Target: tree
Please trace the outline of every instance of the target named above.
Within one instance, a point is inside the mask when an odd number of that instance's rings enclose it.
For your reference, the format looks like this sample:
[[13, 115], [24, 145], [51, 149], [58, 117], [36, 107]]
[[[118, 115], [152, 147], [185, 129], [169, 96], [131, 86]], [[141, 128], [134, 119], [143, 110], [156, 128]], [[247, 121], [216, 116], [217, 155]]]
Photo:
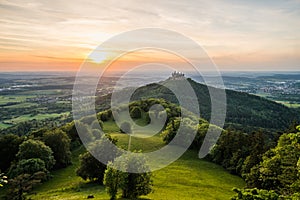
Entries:
[[172, 141], [175, 136], [176, 136], [178, 129], [180, 125], [180, 119], [176, 118], [177, 119], [172, 120], [168, 123], [166, 128], [165, 129], [161, 134], [163, 141], [167, 144]]
[[222, 133], [217, 143], [212, 150], [210, 154], [210, 158], [211, 158], [214, 163], [215, 161], [218, 165], [219, 164], [229, 171], [234, 174], [240, 174], [240, 173], [242, 169], [242, 165], [245, 159], [249, 154], [251, 143], [251, 142], [248, 135], [243, 133], [232, 130], [226, 130], [228, 131]]
[[300, 157], [297, 163], [297, 167], [298, 175], [297, 173], [298, 180], [294, 182], [292, 186], [291, 185], [292, 190], [296, 193], [298, 192], [298, 193], [300, 197], [300, 191], [299, 193], [300, 189]]
[[23, 142], [23, 138], [20, 137], [12, 134], [7, 134], [9, 135], [4, 135], [0, 136], [0, 160], [1, 158], [0, 166], [0, 170], [4, 171], [8, 169], [10, 167], [12, 160], [13, 162], [16, 158], [16, 155], [19, 149], [19, 145]]
[[130, 116], [135, 119], [138, 119], [142, 117], [141, 109], [139, 107], [135, 106], [131, 108], [130, 112]]
[[[126, 171], [149, 171], [149, 168], [144, 157], [142, 155], [138, 155], [124, 154], [123, 156], [115, 159], [113, 163], [112, 162], [108, 164], [108, 168], [105, 172], [104, 179], [104, 183], [106, 187], [108, 193], [111, 197], [111, 199], [115, 199], [119, 188], [122, 192], [122, 197], [132, 199], [139, 197], [137, 196], [145, 195], [149, 194], [152, 190], [152, 172], [140, 173], [130, 173]], [[124, 169], [121, 171], [119, 171], [115, 168]]]
[[80, 139], [83, 143], [87, 144], [85, 143], [90, 143], [90, 142], [94, 141], [95, 138], [94, 137], [91, 131], [90, 127], [83, 123], [79, 121], [75, 121], [76, 125], [76, 129], [80, 135]]
[[121, 134], [122, 133], [131, 133], [132, 129], [131, 131], [131, 124], [128, 122], [123, 122], [120, 127]]
[[44, 143], [48, 146], [50, 147], [53, 152], [54, 159], [56, 160], [55, 167], [56, 168], [58, 168], [65, 167], [71, 164], [71, 160], [70, 141], [71, 141], [69, 138], [66, 133], [59, 129], [55, 129], [57, 130], [49, 131], [45, 132], [43, 138]]
[[53, 156], [53, 152], [50, 147], [46, 146], [43, 141], [28, 139], [30, 140], [25, 141], [21, 144], [19, 148], [19, 152], [17, 153], [17, 157], [19, 160], [26, 159], [35, 158], [39, 158], [45, 162], [45, 165], [48, 170], [52, 169], [55, 163], [55, 160]]
[[7, 198], [11, 200], [24, 200], [25, 198], [24, 194], [32, 190], [33, 187], [38, 184], [42, 182], [40, 181], [43, 180], [46, 175], [44, 172], [37, 172], [32, 175], [28, 174], [22, 174], [14, 178], [9, 180], [9, 189], [7, 194]]
[[[80, 165], [78, 169], [76, 170], [76, 174], [85, 180], [96, 181], [102, 184], [103, 182], [104, 173], [106, 169], [106, 165], [102, 163], [93, 156], [90, 152], [83, 153], [85, 154], [80, 155]], [[115, 145], [117, 141], [109, 136], [104, 136], [98, 141], [96, 141], [91, 149], [91, 152], [101, 157], [106, 157], [107, 161], [112, 161], [115, 157], [117, 152], [113, 151], [115, 150], [110, 151], [110, 154], [106, 154], [105, 152], [107, 152], [105, 148], [104, 150], [104, 145], [110, 141]], [[103, 138], [106, 137], [108, 138]]]
[[112, 116], [112, 111], [110, 110], [106, 110], [108, 111], [103, 111], [97, 114], [98, 121], [99, 120], [100, 120], [104, 122], [109, 120]]
[[260, 190], [256, 188], [252, 189], [240, 189], [234, 188], [233, 191], [237, 193], [234, 197], [230, 198], [233, 200], [265, 200], [263, 199], [272, 200], [278, 200], [280, 199], [278, 194], [274, 191], [270, 190]]
[[31, 159], [24, 160], [26, 159], [21, 160], [14, 166], [13, 166], [9, 172], [10, 177], [16, 177], [22, 174], [28, 174], [32, 175], [35, 173], [40, 171], [45, 173], [47, 176], [49, 173], [49, 172], [46, 168], [45, 163], [44, 161], [38, 158], [31, 158]]
[[247, 156], [243, 164], [242, 168], [241, 173], [243, 177], [246, 177], [248, 173], [250, 173], [251, 168], [260, 163], [262, 159], [262, 156], [265, 151], [265, 143], [263, 135], [261, 131], [257, 132], [256, 132], [250, 135], [249, 135], [251, 143], [250, 149], [251, 151], [249, 156]]
[[75, 123], [73, 120], [72, 122], [71, 122], [67, 124], [62, 127], [61, 126], [62, 131], [66, 132], [66, 133], [71, 140], [71, 149], [73, 149], [81, 145], [81, 141], [76, 128]]
[[268, 151], [263, 155], [262, 162], [258, 165], [252, 168], [250, 173], [246, 177], [246, 182], [249, 187], [256, 187], [260, 189], [274, 190], [280, 194], [284, 194], [285, 195], [294, 193], [294, 187], [296, 187], [299, 180], [297, 165], [299, 161], [300, 155], [300, 132], [296, 133], [283, 134], [280, 138], [276, 147]]
[[107, 192], [110, 196], [110, 200], [115, 200], [117, 196], [118, 190], [120, 186], [120, 180], [125, 179], [122, 177], [121, 176], [125, 174], [122, 174], [117, 170], [112, 167], [113, 163], [112, 165], [111, 161], [108, 165], [108, 167], [105, 172], [104, 177], [104, 178], [103, 182], [106, 187], [106, 190]]

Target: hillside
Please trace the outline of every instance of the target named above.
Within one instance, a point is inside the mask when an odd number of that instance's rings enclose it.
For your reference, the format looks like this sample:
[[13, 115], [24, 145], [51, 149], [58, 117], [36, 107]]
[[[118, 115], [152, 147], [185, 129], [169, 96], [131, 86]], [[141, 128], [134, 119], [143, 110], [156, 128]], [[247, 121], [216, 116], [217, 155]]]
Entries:
[[[225, 127], [231, 126], [251, 131], [259, 128], [283, 130], [289, 127], [294, 120], [300, 122], [300, 116], [296, 109], [292, 109], [285, 106], [261, 97], [241, 92], [237, 92], [232, 90], [226, 90], [227, 100], [227, 109]], [[146, 99], [151, 97], [156, 98], [161, 98], [176, 104], [178, 104], [178, 101], [176, 97], [167, 87], [171, 84], [176, 84], [177, 81], [171, 80], [167, 80], [158, 84], [156, 83], [151, 84], [138, 88], [133, 95], [132, 100]], [[198, 99], [200, 109], [201, 117], [209, 121], [211, 106], [210, 97], [207, 86], [196, 82], [192, 79], [188, 79], [189, 82], [194, 89]], [[212, 88], [217, 90], [216, 88]]]
[[[192, 199], [207, 200], [211, 200], [220, 199], [218, 200], [229, 199], [234, 193], [231, 188], [244, 186], [244, 181], [239, 177], [230, 174], [220, 166], [206, 161], [198, 159], [197, 151], [188, 150], [181, 158], [167, 167], [157, 171], [153, 172], [154, 178], [153, 177], [154, 192], [139, 199], [159, 199], [163, 200], [184, 199], [188, 200]], [[95, 199], [109, 199], [104, 187], [98, 184], [85, 181], [76, 175], [75, 171], [79, 164], [78, 155], [85, 152], [83, 146], [73, 151], [72, 162], [74, 164], [66, 168], [55, 171], [52, 179], [33, 190], [32, 194], [27, 197], [34, 199], [75, 199], [73, 200], [85, 199], [89, 195], [94, 195]], [[165, 145], [159, 135], [142, 140], [132, 140], [132, 150], [142, 149], [145, 151], [158, 149]], [[118, 128], [112, 120], [107, 120], [103, 125], [104, 131], [108, 133], [118, 140], [118, 146], [126, 149], [128, 144], [128, 135], [120, 133]]]
[[[232, 190], [233, 187], [238, 187], [242, 188], [244, 185], [244, 181], [237, 176], [232, 175], [218, 165], [198, 159], [196, 152], [188, 151], [184, 156], [166, 168], [158, 171], [154, 172], [154, 193], [140, 199], [155, 199], [168, 200], [181, 199], [186, 200], [195, 199], [204, 200], [229, 199], [235, 194]], [[75, 153], [73, 160], [73, 165], [64, 169], [59, 170], [55, 172], [52, 179], [35, 189], [29, 197], [33, 200], [46, 199], [55, 199], [64, 200], [71, 199], [75, 200], [86, 199], [88, 195], [94, 195], [95, 199], [109, 200], [109, 198], [104, 187], [94, 183], [89, 183], [76, 176], [75, 171], [79, 164]]]
[[[243, 180], [239, 177], [231, 174], [220, 166], [202, 159], [198, 158], [198, 145], [197, 150], [191, 149], [187, 150], [180, 158], [168, 166], [162, 169], [153, 172], [153, 192], [145, 196], [141, 196], [141, 199], [162, 199], [166, 200], [181, 199], [197, 199], [201, 200], [230, 199], [235, 193], [231, 190], [235, 187], [241, 188], [245, 185]], [[94, 199], [109, 199], [109, 195], [106, 192], [105, 187], [97, 182], [92, 182], [86, 181], [76, 175], [76, 171], [81, 165], [79, 155], [83, 154], [87, 151], [78, 141], [78, 137], [74, 123], [70, 123], [60, 128], [70, 137], [71, 146], [73, 147], [72, 154], [72, 164], [60, 169], [51, 171], [52, 178], [42, 184], [35, 187], [30, 193], [26, 194], [27, 199], [84, 199], [91, 195], [95, 197]], [[148, 114], [149, 107], [160, 102], [168, 111], [168, 123], [173, 123], [176, 127], [176, 120], [180, 119], [180, 108], [175, 104], [170, 103], [164, 100], [152, 99], [133, 102], [129, 105], [132, 114], [135, 109], [140, 110], [140, 115], [133, 120], [140, 125], [145, 125], [149, 123], [149, 115], [151, 115], [151, 110]], [[109, 109], [97, 114], [97, 118], [96, 123], [99, 120], [103, 126], [103, 131], [116, 140], [119, 147], [127, 150], [129, 142], [129, 135], [122, 132], [115, 122]], [[151, 137], [143, 138], [131, 137], [131, 151], [140, 151], [145, 152], [154, 151], [162, 148], [167, 144], [164, 138], [165, 134], [157, 134]], [[198, 143], [200, 140], [202, 131], [205, 131], [208, 125], [207, 121], [200, 119], [198, 130]], [[95, 123], [89, 115], [81, 119], [79, 123], [86, 125]], [[28, 137], [35, 138], [37, 141], [41, 137], [43, 130], [40, 132], [34, 132]], [[97, 132], [92, 126], [91, 129], [86, 129], [87, 132], [93, 133], [95, 141]], [[145, 132], [141, 133], [138, 128], [133, 125], [132, 128], [136, 134], [145, 134]], [[0, 197], [5, 194], [0, 191]], [[154, 159], [148, 162], [156, 162]], [[183, 122], [183, 126], [188, 125]], [[193, 117], [191, 114], [188, 118]]]

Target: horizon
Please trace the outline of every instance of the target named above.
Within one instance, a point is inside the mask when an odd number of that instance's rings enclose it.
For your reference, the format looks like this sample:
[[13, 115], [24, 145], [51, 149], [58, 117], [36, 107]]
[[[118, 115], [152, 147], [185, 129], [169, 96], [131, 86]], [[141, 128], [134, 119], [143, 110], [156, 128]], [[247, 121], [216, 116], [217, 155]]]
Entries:
[[[73, 2], [51, 1], [51, 2], [31, 0], [26, 3], [16, 1], [1, 1], [0, 8], [2, 15], [0, 25], [2, 31], [0, 39], [0, 71], [77, 71], [85, 60], [89, 59], [96, 63], [109, 59], [110, 52], [116, 52], [119, 48], [118, 43], [110, 49], [99, 52], [95, 55], [90, 53], [100, 44], [121, 33], [135, 29], [149, 27], [156, 27], [175, 31], [190, 38], [202, 46], [209, 56], [221, 71], [298, 71], [300, 56], [299, 14], [300, 2], [293, 0], [286, 1], [280, 0], [274, 2], [246, 1], [239, 1], [233, 0], [209, 2], [176, 2], [170, 1], [166, 2], [146, 3], [147, 10], [140, 7], [140, 3], [130, 1], [125, 4], [121, 3], [117, 5], [112, 1], [102, 2], [91, 2], [87, 3], [81, 0]], [[136, 51], [120, 60], [115, 70], [121, 70], [132, 64], [137, 64], [144, 62], [165, 61], [181, 65], [180, 61], [173, 55], [155, 51]], [[202, 58], [192, 49], [189, 53], [197, 59]], [[180, 41], [174, 41], [172, 45], [180, 48]], [[126, 43], [140, 42], [127, 40]], [[181, 67], [184, 72], [185, 67]]]

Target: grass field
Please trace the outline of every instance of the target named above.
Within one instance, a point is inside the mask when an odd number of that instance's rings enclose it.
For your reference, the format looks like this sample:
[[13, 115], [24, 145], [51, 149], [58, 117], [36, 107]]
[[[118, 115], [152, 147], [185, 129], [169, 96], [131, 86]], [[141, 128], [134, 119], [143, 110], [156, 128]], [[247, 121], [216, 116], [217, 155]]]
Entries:
[[[244, 181], [239, 177], [231, 175], [221, 167], [207, 161], [198, 159], [196, 151], [188, 150], [180, 159], [163, 169], [153, 172], [154, 192], [140, 199], [171, 200], [190, 200], [194, 199], [205, 200], [221, 200], [230, 199], [234, 194], [231, 189], [234, 187], [244, 187]], [[28, 197], [34, 200], [44, 199], [73, 200], [86, 199], [88, 195], [94, 195], [95, 199], [109, 199], [104, 187], [95, 183], [89, 183], [76, 176], [75, 171], [79, 164], [78, 155], [85, 151], [84, 146], [73, 152], [73, 165], [66, 168], [53, 172], [53, 178], [47, 182], [34, 189], [32, 193]], [[161, 148], [164, 145], [159, 136], [144, 139], [133, 138], [131, 149], [142, 149], [145, 151], [150, 151]], [[128, 135], [119, 133], [119, 130], [114, 123], [110, 121], [104, 124], [104, 130], [109, 132], [113, 137], [118, 139], [118, 145], [126, 149], [128, 144]]]
[[4, 129], [12, 126], [12, 125], [1, 123], [0, 124], [0, 129]]
[[276, 101], [276, 102], [284, 105], [291, 108], [299, 108], [300, 106], [300, 104], [295, 103], [291, 103], [284, 101]]
[[37, 103], [25, 102], [20, 102], [20, 103], [13, 105], [5, 106], [5, 108], [26, 108], [34, 106], [35, 106], [39, 105]]
[[8, 103], [20, 103], [25, 102], [27, 98], [32, 98], [36, 96], [30, 95], [7, 95], [5, 96], [0, 96], [0, 105], [4, 105]]
[[[48, 89], [44, 90], [34, 90], [34, 94], [37, 95], [55, 95], [64, 94], [64, 90], [58, 89]], [[20, 94], [29, 95], [33, 93], [32, 91], [23, 91], [25, 92], [20, 92]]]
[[64, 113], [58, 113], [44, 114], [30, 115], [23, 115], [16, 118], [14, 118], [10, 120], [5, 120], [4, 123], [11, 124], [16, 124], [18, 123], [27, 121], [36, 119], [37, 120], [42, 120], [50, 118], [60, 117], [61, 116], [70, 114], [68, 113], [70, 112], [66, 112]]
[[268, 94], [255, 94], [255, 95], [266, 98], [267, 99], [271, 100], [284, 105], [290, 108], [299, 108], [300, 106], [300, 104], [298, 103], [291, 103], [288, 101], [283, 101], [275, 100], [277, 99], [273, 97], [273, 98]]
[[[165, 168], [154, 172], [154, 192], [143, 198], [146, 199], [153, 199], [172, 200], [176, 199], [181, 200], [190, 200], [194, 199], [205, 200], [222, 200], [229, 199], [234, 193], [230, 190], [234, 187], [243, 187], [244, 183], [242, 179], [236, 176], [231, 175], [221, 167], [212, 163], [198, 159], [196, 152], [188, 151], [177, 161]], [[59, 170], [53, 173], [53, 177], [51, 180], [36, 188], [29, 197], [36, 200], [43, 199], [55, 199], [60, 200], [75, 199], [73, 200], [85, 199], [89, 195], [94, 195], [96, 199], [109, 199], [104, 187], [94, 183], [88, 183], [75, 175], [75, 170], [78, 165], [77, 155], [83, 151], [82, 147], [74, 153], [73, 165], [67, 168]]]

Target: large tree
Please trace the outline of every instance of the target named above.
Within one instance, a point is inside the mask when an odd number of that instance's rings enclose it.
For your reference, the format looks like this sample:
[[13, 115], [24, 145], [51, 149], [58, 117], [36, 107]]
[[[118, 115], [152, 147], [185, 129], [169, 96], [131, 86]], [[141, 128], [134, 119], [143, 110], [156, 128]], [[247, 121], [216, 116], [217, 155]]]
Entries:
[[70, 141], [71, 141], [65, 132], [59, 129], [55, 129], [57, 130], [49, 131], [45, 132], [43, 138], [44, 143], [52, 149], [54, 158], [56, 160], [55, 167], [55, 168], [59, 168], [69, 166], [67, 165], [71, 164], [71, 160]]
[[[80, 165], [78, 169], [76, 170], [76, 174], [85, 180], [96, 181], [102, 184], [103, 182], [104, 173], [106, 169], [106, 165], [102, 163], [93, 156], [90, 152], [87, 152], [81, 155], [80, 156]], [[102, 138], [94, 143], [91, 149], [91, 152], [95, 155], [97, 155], [101, 157], [106, 157], [107, 161], [112, 161], [116, 155], [117, 152], [113, 150], [108, 154], [107, 153], [107, 149], [105, 149], [105, 145], [110, 142], [114, 143], [115, 145], [117, 141], [109, 136], [103, 136]]]
[[9, 172], [9, 176], [12, 177], [16, 177], [22, 174], [28, 174], [32, 175], [37, 172], [44, 172], [47, 176], [49, 173], [50, 172], [46, 169], [45, 162], [39, 158], [32, 158], [24, 160], [26, 159], [21, 160], [15, 165], [13, 165]]
[[[144, 157], [141, 155], [134, 155], [128, 154], [122, 156], [115, 159], [113, 163], [109, 163], [108, 168], [105, 173], [104, 179], [104, 183], [106, 187], [107, 191], [111, 197], [111, 199], [116, 199], [116, 195], [119, 189], [122, 191], [122, 197], [126, 198], [133, 199], [137, 198], [138, 196], [145, 195], [149, 194], [152, 190], [152, 172], [142, 173], [132, 173], [126, 172], [131, 170], [140, 171], [149, 171], [149, 168]], [[124, 171], [117, 171], [116, 167], [123, 170]]]
[[54, 166], [55, 162], [55, 160], [53, 156], [53, 152], [50, 147], [46, 146], [44, 143], [44, 142], [37, 140], [30, 139], [26, 141], [25, 141], [21, 144], [19, 148], [19, 152], [17, 154], [18, 159], [20, 160], [25, 159], [38, 158], [44, 161], [47, 169], [50, 170]]
[[32, 175], [28, 174], [22, 174], [14, 178], [9, 180], [9, 188], [6, 198], [12, 200], [24, 200], [25, 198], [25, 196], [23, 195], [32, 190], [33, 187], [41, 182], [44, 178], [46, 176], [44, 172], [37, 172]]
[[16, 159], [16, 154], [17, 154], [19, 149], [19, 145], [23, 142], [23, 138], [20, 137], [12, 134], [7, 134], [9, 135], [4, 135], [0, 136], [0, 161], [1, 159], [0, 166], [0, 170], [4, 171], [8, 169], [10, 166], [12, 161]]

